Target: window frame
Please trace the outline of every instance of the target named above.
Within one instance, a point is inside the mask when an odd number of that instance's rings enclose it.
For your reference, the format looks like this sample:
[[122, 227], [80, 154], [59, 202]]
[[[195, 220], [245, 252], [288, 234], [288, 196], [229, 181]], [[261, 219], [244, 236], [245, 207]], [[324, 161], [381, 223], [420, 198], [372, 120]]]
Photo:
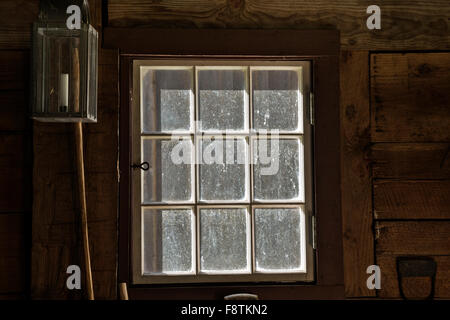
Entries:
[[[120, 136], [120, 152], [119, 165], [120, 175], [119, 216], [119, 259], [118, 282], [130, 282], [129, 293], [131, 299], [220, 299], [229, 294], [243, 292], [253, 293], [264, 299], [312, 299], [316, 298], [337, 299], [344, 297], [341, 217], [340, 202], [340, 128], [339, 105], [339, 32], [335, 30], [201, 30], [104, 28], [104, 48], [115, 48], [120, 50]], [[314, 125], [313, 140], [314, 155], [313, 166], [316, 248], [316, 274], [314, 283], [292, 283], [288, 284], [277, 282], [261, 284], [237, 283], [215, 284], [132, 285], [130, 226], [131, 163], [131, 118], [130, 109], [132, 94], [130, 88], [133, 60], [144, 57], [156, 59], [179, 59], [194, 58], [203, 60], [218, 59], [285, 61], [308, 60], [312, 61], [313, 77], [311, 86], [314, 93]]]

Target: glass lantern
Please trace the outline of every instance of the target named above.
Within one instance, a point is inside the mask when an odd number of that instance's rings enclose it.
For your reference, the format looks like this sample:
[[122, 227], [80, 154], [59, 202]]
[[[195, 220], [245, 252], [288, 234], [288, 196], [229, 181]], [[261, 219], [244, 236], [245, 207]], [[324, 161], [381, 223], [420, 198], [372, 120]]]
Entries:
[[[40, 0], [40, 8], [39, 21], [33, 24], [33, 63], [32, 90], [33, 94], [32, 105], [32, 118], [44, 122], [97, 122], [97, 89], [98, 67], [98, 33], [89, 23], [89, 9], [87, 0], [49, 0], [45, 1]], [[74, 5], [79, 6], [79, 28], [69, 29], [68, 19], [72, 16], [68, 8]]]

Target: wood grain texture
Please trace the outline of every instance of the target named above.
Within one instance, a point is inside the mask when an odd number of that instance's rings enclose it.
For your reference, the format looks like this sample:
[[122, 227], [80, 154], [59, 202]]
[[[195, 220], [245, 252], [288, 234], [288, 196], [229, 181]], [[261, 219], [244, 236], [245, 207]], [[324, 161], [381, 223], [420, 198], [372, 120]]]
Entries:
[[[450, 295], [450, 242], [450, 222], [446, 221], [440, 222], [429, 221], [411, 222], [390, 222], [385, 221], [376, 223], [377, 241], [377, 264], [380, 266], [382, 274], [382, 288], [378, 293], [380, 298], [400, 298], [398, 284], [396, 266], [396, 258], [400, 256], [430, 256], [435, 259], [437, 264], [436, 285], [435, 296], [438, 298], [448, 298]], [[403, 287], [406, 295], [412, 297], [422, 297], [427, 296], [430, 288], [430, 281], [425, 278], [409, 278], [405, 283]]]
[[24, 276], [25, 270], [26, 252], [26, 247], [24, 235], [25, 231], [25, 214], [0, 214], [0, 295], [0, 300], [4, 299], [1, 294], [18, 294], [26, 290], [26, 280]]
[[0, 90], [14, 90], [27, 91], [29, 84], [29, 51], [25, 50], [0, 50]]
[[37, 20], [39, 8], [39, 0], [4, 0], [0, 2], [0, 49], [22, 49], [31, 47], [32, 24]]
[[[65, 299], [82, 299], [81, 294], [74, 295], [65, 288], [66, 275], [65, 270], [69, 264], [82, 265], [81, 254], [81, 238], [78, 215], [78, 198], [74, 166], [74, 143], [70, 126], [63, 124], [53, 124], [35, 123], [35, 161], [34, 165], [35, 175], [33, 238], [33, 276], [32, 293], [34, 298]], [[117, 51], [101, 52], [99, 57], [107, 57], [106, 61], [100, 60], [101, 69], [99, 82], [98, 121], [98, 124], [86, 124], [84, 130], [87, 209], [94, 289], [96, 299], [115, 299], [117, 294], [117, 212], [118, 176], [117, 169], [118, 147], [118, 68], [111, 63], [118, 60]], [[52, 266], [48, 265], [49, 261], [54, 261]]]
[[28, 98], [25, 92], [19, 91], [13, 90], [15, 91], [0, 91], [0, 131], [24, 131], [28, 129], [29, 120], [27, 119], [28, 113]]
[[372, 142], [450, 142], [450, 53], [409, 53], [407, 54], [371, 54], [371, 89], [372, 111]]
[[443, 221], [437, 223], [433, 221], [405, 221], [399, 222], [381, 221], [376, 223], [376, 238], [377, 242], [376, 249], [377, 255], [383, 254], [404, 255], [450, 255], [450, 221]]
[[378, 180], [374, 182], [374, 215], [376, 219], [450, 219], [450, 181], [446, 180], [442, 181], [426, 181], [422, 180], [402, 181]]
[[450, 144], [446, 143], [375, 143], [371, 149], [371, 156], [373, 175], [374, 178], [412, 179], [450, 179], [450, 156], [449, 152]]
[[[377, 263], [380, 267], [382, 274], [381, 290], [378, 291], [379, 297], [385, 299], [396, 299], [400, 298], [399, 286], [396, 265], [396, 255], [382, 254], [377, 256]], [[450, 299], [450, 256], [430, 256], [437, 262], [437, 268], [435, 284], [435, 298], [440, 299]], [[427, 278], [417, 277], [405, 278], [403, 282], [403, 290], [408, 297], [426, 297], [430, 291], [430, 287], [431, 281]]]
[[368, 3], [362, 3], [356, 0], [348, 0], [336, 2], [327, 0], [317, 1], [307, 0], [303, 1], [293, 0], [278, 1], [262, 0], [194, 0], [158, 1], [134, 0], [130, 1], [118, 0], [110, 0], [108, 7], [109, 25], [119, 27], [142, 26], [164, 28], [240, 28], [265, 29], [283, 28], [302, 29], [340, 29], [342, 47], [348, 49], [371, 50], [440, 49], [450, 49], [450, 36], [448, 32], [450, 9], [446, 0], [436, 0], [425, 2], [419, 0], [403, 1], [387, 0], [380, 4], [382, 12], [381, 30], [368, 30], [366, 24]]
[[341, 116], [341, 134], [342, 138], [341, 151], [342, 177], [342, 204], [344, 247], [344, 265], [346, 297], [374, 296], [374, 291], [368, 289], [364, 282], [367, 277], [364, 269], [373, 264], [374, 257], [373, 253], [374, 243], [372, 228], [372, 206], [370, 168], [367, 152], [370, 142], [370, 125], [369, 88], [368, 84], [369, 74], [369, 53], [364, 51], [342, 51], [340, 69], [341, 77], [340, 94]]
[[29, 211], [29, 207], [26, 201], [27, 197], [26, 193], [29, 182], [29, 177], [27, 177], [27, 173], [26, 166], [27, 162], [25, 157], [26, 151], [26, 142], [27, 136], [23, 134], [0, 134], [0, 181], [3, 183], [0, 183], [0, 213], [21, 212]]
[[[33, 238], [32, 259], [32, 297], [39, 299], [80, 299], [84, 297], [84, 292], [75, 292], [67, 290], [65, 284], [67, 278], [66, 267], [72, 264], [82, 265], [80, 222], [78, 212], [78, 196], [74, 165], [74, 141], [70, 125], [34, 123], [34, 147], [35, 151], [34, 172]], [[117, 168], [118, 144], [118, 51], [99, 49], [98, 120], [98, 124], [85, 124], [84, 131], [87, 209], [94, 291], [96, 299], [115, 299], [117, 294], [117, 213], [118, 175]], [[97, 27], [101, 26], [101, 0], [90, 1], [92, 23]]]

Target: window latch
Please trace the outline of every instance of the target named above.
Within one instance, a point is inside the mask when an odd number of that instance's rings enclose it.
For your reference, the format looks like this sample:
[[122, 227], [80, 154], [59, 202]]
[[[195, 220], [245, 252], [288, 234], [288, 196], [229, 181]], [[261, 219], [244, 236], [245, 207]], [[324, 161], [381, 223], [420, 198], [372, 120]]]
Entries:
[[140, 164], [137, 164], [131, 165], [131, 168], [136, 169], [140, 169], [144, 171], [148, 171], [150, 168], [150, 166], [148, 162], [144, 162]]

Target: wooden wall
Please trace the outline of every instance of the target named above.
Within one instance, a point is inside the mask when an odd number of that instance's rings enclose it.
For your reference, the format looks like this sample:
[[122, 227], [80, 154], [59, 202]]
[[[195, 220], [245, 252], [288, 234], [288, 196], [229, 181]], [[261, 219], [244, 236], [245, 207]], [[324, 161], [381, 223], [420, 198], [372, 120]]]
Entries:
[[[29, 64], [31, 48], [31, 25], [37, 18], [39, 0], [0, 1], [0, 299], [30, 298], [41, 299], [78, 299], [84, 297], [81, 292], [67, 290], [65, 283], [67, 278], [66, 268], [73, 264], [83, 266], [81, 246], [79, 209], [74, 158], [74, 137], [72, 124], [56, 124], [32, 123], [28, 115]], [[117, 291], [116, 280], [118, 181], [117, 163], [118, 152], [118, 56], [115, 50], [101, 50], [99, 61], [99, 79], [98, 124], [84, 125], [86, 178], [92, 266], [96, 297], [100, 299], [115, 299]], [[90, 1], [93, 24], [101, 31], [101, 1]]]
[[[13, 1], [7, 2], [1, 1], [0, 6], [0, 25], [0, 299], [14, 299], [27, 297], [29, 292], [30, 258], [32, 202], [31, 178], [32, 166], [32, 138], [31, 121], [27, 118], [28, 104], [30, 51], [28, 46], [15, 43], [11, 45], [5, 42], [7, 37], [3, 23], [11, 21], [10, 16], [16, 12], [12, 8]], [[25, 11], [24, 20], [29, 22], [30, 11]]]
[[[150, 26], [165, 28], [338, 28], [341, 32], [341, 67], [342, 202], [346, 295], [350, 298], [374, 297], [399, 298], [395, 266], [395, 257], [406, 255], [425, 255], [434, 257], [438, 264], [436, 297], [450, 298], [450, 247], [450, 158], [449, 154], [450, 136], [450, 53], [437, 51], [450, 49], [449, 15], [450, 7], [446, 0], [423, 1], [419, 0], [402, 1], [392, 0], [382, 2], [382, 30], [368, 31], [365, 26], [369, 2], [353, 0], [334, 1], [290, 0], [277, 1], [261, 0], [185, 0], [179, 1], [109, 0], [103, 19], [112, 27]], [[73, 160], [73, 134], [71, 125], [30, 124], [27, 115], [31, 24], [37, 17], [38, 0], [2, 0], [0, 4], [0, 298], [21, 298], [79, 299], [82, 294], [65, 290], [66, 269], [69, 264], [82, 264], [75, 174]], [[101, 50], [99, 93], [99, 124], [85, 126], [85, 141], [88, 209], [96, 298], [116, 299], [118, 172], [118, 53], [112, 50]], [[380, 264], [382, 272], [382, 289], [377, 293], [366, 288], [366, 267], [372, 264]], [[102, 18], [101, 0], [90, 0], [94, 23], [100, 28]], [[422, 278], [412, 283], [413, 294], [428, 289]]]
[[[432, 256], [438, 264], [436, 283], [436, 298], [450, 298], [450, 124], [450, 53], [423, 53], [389, 54], [371, 54], [371, 138], [372, 142], [373, 214], [375, 220], [376, 260], [385, 274], [384, 287], [379, 292], [381, 298], [399, 297], [395, 266], [396, 256], [413, 255]], [[426, 296], [430, 283], [417, 282], [414, 287], [413, 295]]]
[[[40, 299], [74, 299], [85, 298], [86, 291], [68, 291], [65, 282], [67, 278], [66, 270], [69, 265], [79, 265], [84, 271], [80, 226], [80, 211], [74, 157], [75, 146], [73, 124], [49, 124], [34, 122], [34, 136], [33, 217], [31, 298]], [[116, 51], [100, 49], [99, 57], [98, 124], [84, 124], [84, 140], [86, 184], [91, 261], [96, 299], [115, 299], [117, 292], [117, 270], [116, 266], [117, 244], [118, 174], [117, 170], [118, 152], [118, 56]], [[92, 22], [97, 30], [101, 30], [101, 1], [90, 1]]]

